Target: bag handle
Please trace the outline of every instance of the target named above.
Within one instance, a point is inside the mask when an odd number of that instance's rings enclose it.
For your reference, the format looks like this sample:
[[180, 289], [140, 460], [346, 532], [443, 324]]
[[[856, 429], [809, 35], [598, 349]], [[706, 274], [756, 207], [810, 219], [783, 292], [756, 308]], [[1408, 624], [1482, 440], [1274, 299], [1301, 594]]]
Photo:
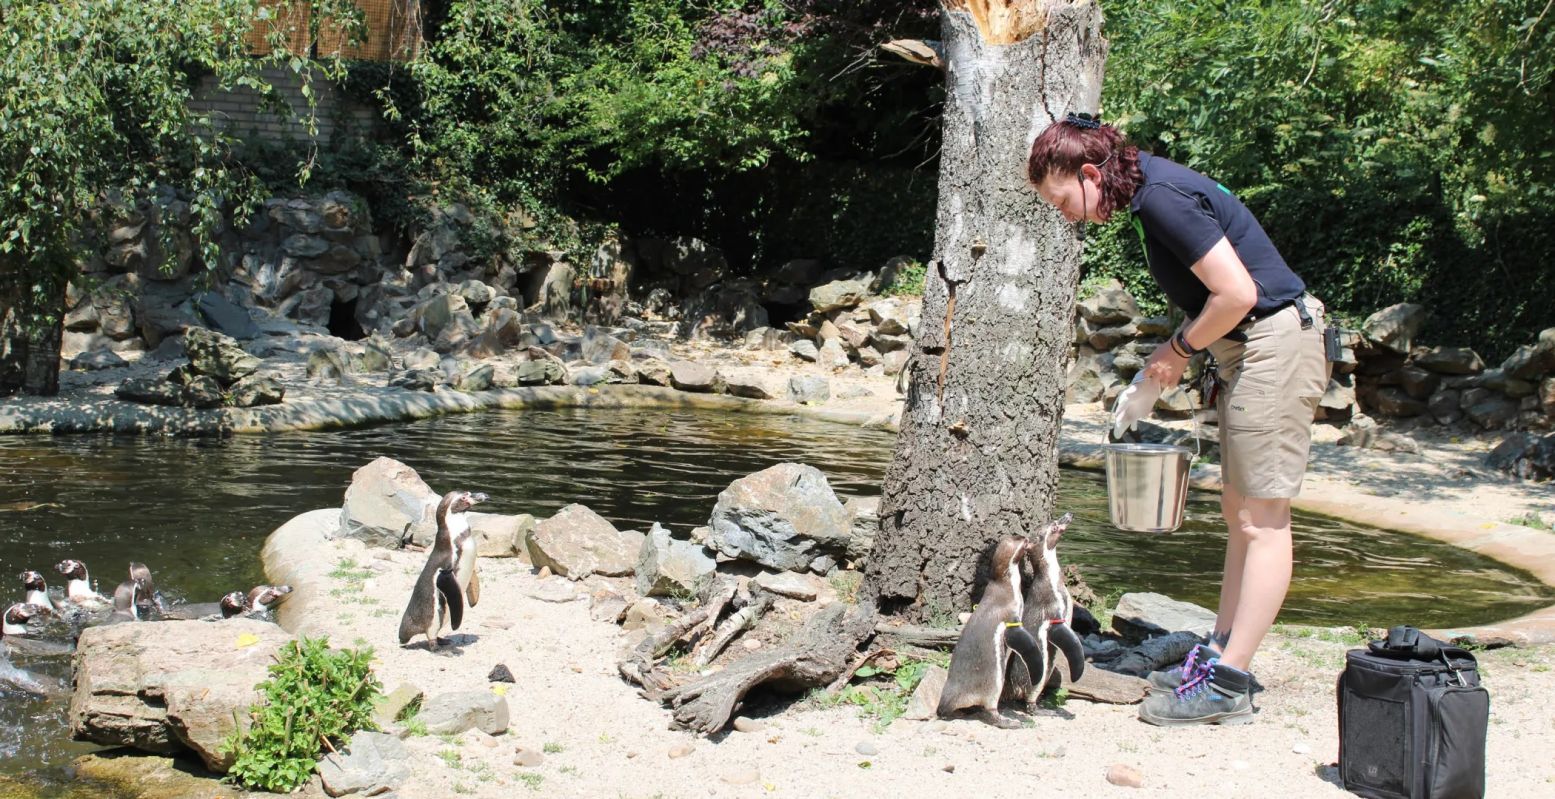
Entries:
[[1389, 629], [1387, 636], [1384, 640], [1369, 642], [1368, 648], [1375, 655], [1398, 658], [1409, 658], [1432, 661], [1444, 656], [1443, 649], [1445, 645], [1430, 636], [1411, 626], [1399, 625]]

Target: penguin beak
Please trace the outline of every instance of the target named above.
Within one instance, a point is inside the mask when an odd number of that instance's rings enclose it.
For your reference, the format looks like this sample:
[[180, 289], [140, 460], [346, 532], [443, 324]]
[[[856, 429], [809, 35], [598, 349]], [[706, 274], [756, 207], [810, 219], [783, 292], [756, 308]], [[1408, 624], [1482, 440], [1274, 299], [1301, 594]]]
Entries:
[[477, 492], [469, 495], [470, 502], [473, 504], [478, 504], [487, 501], [489, 498], [487, 494]]

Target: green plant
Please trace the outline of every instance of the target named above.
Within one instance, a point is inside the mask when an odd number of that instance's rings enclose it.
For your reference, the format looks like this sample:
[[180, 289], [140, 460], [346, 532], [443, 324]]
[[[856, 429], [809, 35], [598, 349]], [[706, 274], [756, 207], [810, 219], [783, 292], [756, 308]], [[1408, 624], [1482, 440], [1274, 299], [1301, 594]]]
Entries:
[[542, 751], [547, 754], [556, 754], [564, 751], [564, 747], [560, 744], [555, 742], [545, 742], [542, 747]]
[[1515, 516], [1507, 519], [1508, 524], [1523, 526], [1538, 530], [1548, 531], [1555, 530], [1555, 527], [1536, 512], [1530, 511], [1520, 516]]
[[442, 749], [436, 753], [439, 758], [442, 759], [446, 766], [456, 769], [459, 768], [462, 762], [462, 755], [459, 751], [452, 749]]
[[888, 296], [922, 296], [924, 291], [924, 283], [926, 272], [926, 266], [916, 260], [909, 260], [898, 272], [894, 280], [884, 293]]
[[372, 649], [330, 650], [327, 638], [304, 638], [284, 644], [269, 669], [269, 678], [255, 687], [264, 699], [248, 712], [253, 723], [245, 730], [236, 731], [223, 743], [223, 749], [235, 757], [228, 776], [241, 787], [288, 793], [303, 784], [313, 773], [318, 755], [325, 746], [333, 747], [356, 730], [376, 728], [372, 721], [373, 705], [382, 688], [371, 669]]
[[875, 731], [881, 731], [904, 713], [908, 702], [929, 667], [944, 664], [937, 660], [905, 660], [890, 670], [868, 665], [862, 667], [855, 672], [854, 679], [870, 681], [860, 685], [850, 685], [837, 696], [837, 702], [859, 706], [864, 714], [875, 719]]
[[858, 594], [863, 578], [862, 572], [838, 569], [832, 572], [827, 578], [829, 583], [838, 596], [839, 600], [847, 604], [858, 604]]
[[529, 772], [515, 774], [515, 779], [523, 783], [529, 790], [534, 791], [539, 790], [544, 778], [543, 774]]

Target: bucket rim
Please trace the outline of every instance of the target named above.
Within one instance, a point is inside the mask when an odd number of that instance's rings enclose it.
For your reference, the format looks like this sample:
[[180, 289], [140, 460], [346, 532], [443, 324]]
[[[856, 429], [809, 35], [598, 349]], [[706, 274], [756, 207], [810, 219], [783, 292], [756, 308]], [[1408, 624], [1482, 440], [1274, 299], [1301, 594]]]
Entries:
[[1103, 448], [1110, 452], [1141, 454], [1179, 454], [1192, 455], [1193, 451], [1184, 445], [1156, 443], [1111, 442], [1102, 444]]

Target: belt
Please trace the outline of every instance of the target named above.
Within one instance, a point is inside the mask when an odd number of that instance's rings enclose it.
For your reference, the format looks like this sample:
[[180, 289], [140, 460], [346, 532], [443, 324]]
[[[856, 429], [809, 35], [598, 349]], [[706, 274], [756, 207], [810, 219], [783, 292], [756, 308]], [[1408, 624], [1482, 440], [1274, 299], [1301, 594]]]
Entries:
[[1314, 324], [1314, 320], [1303, 301], [1304, 294], [1261, 312], [1249, 313], [1239, 325], [1223, 337], [1238, 342], [1247, 342], [1247, 336], [1244, 329], [1251, 324], [1280, 312], [1292, 306], [1296, 308], [1300, 320], [1301, 330], [1310, 329]]

